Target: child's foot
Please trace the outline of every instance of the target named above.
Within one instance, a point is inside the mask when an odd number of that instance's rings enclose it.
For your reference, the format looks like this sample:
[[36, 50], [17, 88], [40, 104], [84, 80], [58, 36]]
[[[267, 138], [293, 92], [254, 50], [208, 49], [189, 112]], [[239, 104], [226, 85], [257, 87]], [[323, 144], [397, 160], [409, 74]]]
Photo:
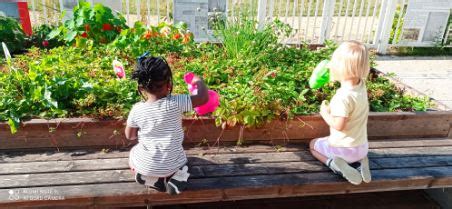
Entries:
[[368, 157], [367, 156], [361, 160], [360, 163], [361, 164], [359, 169], [358, 170], [360, 171], [362, 178], [362, 180], [366, 183], [372, 182], [371, 181], [371, 175], [369, 165]]
[[357, 170], [352, 167], [344, 160], [340, 158], [336, 157], [333, 159], [328, 159], [327, 164], [327, 165], [334, 173], [342, 175], [343, 177], [351, 183], [355, 185], [358, 185], [362, 183], [362, 179], [361, 175]]
[[190, 174], [188, 172], [188, 167], [186, 166], [184, 166], [176, 172], [169, 180], [167, 183], [166, 192], [169, 194], [174, 195], [179, 194], [188, 187], [188, 178]]
[[135, 181], [138, 183], [146, 186], [156, 190], [160, 192], [162, 192], [166, 191], [165, 182], [165, 178], [151, 177], [147, 177], [142, 175], [138, 173], [135, 173]]

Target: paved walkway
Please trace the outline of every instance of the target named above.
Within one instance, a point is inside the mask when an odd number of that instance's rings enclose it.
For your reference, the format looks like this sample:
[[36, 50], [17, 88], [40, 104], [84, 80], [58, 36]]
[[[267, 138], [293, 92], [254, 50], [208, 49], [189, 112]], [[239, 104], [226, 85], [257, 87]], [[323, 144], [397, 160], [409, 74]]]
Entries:
[[421, 92], [442, 103], [448, 107], [448, 110], [452, 110], [452, 56], [426, 57], [407, 57], [385, 56], [379, 56], [377, 59], [377, 69], [385, 73], [395, 73], [398, 79], [405, 84]]

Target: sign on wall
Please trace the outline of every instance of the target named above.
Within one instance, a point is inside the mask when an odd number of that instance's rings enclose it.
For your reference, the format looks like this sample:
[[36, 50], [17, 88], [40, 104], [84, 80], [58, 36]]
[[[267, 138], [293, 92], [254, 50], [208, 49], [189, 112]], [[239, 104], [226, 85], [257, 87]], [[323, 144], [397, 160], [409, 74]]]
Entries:
[[182, 22], [186, 23], [189, 30], [193, 33], [195, 41], [200, 42], [208, 41], [215, 42], [216, 40], [214, 36], [214, 27], [218, 20], [224, 18], [227, 6], [225, 0], [174, 0], [174, 23]]
[[451, 5], [451, 1], [447, 0], [410, 0], [408, 4], [407, 12], [405, 16], [402, 30], [402, 34], [401, 43], [416, 43], [419, 45], [425, 44], [428, 45], [434, 44], [441, 41], [445, 33], [447, 26], [450, 13]]

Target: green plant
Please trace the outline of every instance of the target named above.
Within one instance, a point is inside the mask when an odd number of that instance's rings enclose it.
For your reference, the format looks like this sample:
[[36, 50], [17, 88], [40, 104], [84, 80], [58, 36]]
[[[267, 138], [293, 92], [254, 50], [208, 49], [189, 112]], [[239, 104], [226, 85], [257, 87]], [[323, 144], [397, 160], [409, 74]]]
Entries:
[[193, 35], [186, 30], [186, 25], [182, 23], [173, 25], [163, 22], [156, 26], [146, 27], [142, 22], [136, 22], [133, 28], [123, 30], [116, 40], [109, 45], [109, 49], [122, 52], [123, 53], [133, 57], [137, 57], [147, 51], [149, 51], [153, 56], [164, 55], [170, 53], [175, 53], [183, 55], [192, 53], [194, 46]]
[[[17, 53], [21, 51], [25, 48], [26, 41], [26, 37], [19, 23], [15, 19], [8, 17], [7, 17], [0, 15], [0, 43], [3, 42], [7, 45], [8, 48], [11, 53]], [[0, 51], [1, 55], [0, 56], [3, 56], [3, 49], [0, 45]]]
[[120, 14], [114, 14], [110, 8], [106, 7], [101, 4], [97, 4], [92, 7], [88, 2], [80, 2], [79, 5], [74, 8], [74, 13], [72, 18], [68, 20], [62, 25], [51, 32], [48, 36], [49, 39], [57, 38], [62, 41], [64, 41], [69, 45], [75, 44], [82, 47], [90, 39], [95, 45], [100, 44], [106, 44], [112, 42], [119, 34], [121, 30], [128, 28], [124, 17]]
[[[121, 118], [139, 98], [134, 81], [116, 79], [111, 64], [114, 54], [107, 54], [105, 48], [86, 49], [70, 47], [59, 47], [46, 52], [35, 48], [30, 49], [29, 53], [13, 58], [13, 66], [7, 66], [0, 74], [0, 120], [9, 122], [12, 132], [16, 131], [21, 120], [39, 117], [44, 118], [86, 116], [101, 118]], [[124, 61], [127, 67], [128, 63]]]
[[48, 40], [47, 36], [51, 33], [51, 31], [57, 28], [57, 26], [43, 24], [33, 28], [33, 33], [31, 37], [30, 38], [31, 45], [40, 48], [48, 48], [46, 49], [52, 48], [63, 45], [63, 44], [60, 40], [54, 39]]
[[[400, 39], [402, 34], [402, 30], [404, 22], [404, 12], [406, 12], [406, 9], [405, 5], [402, 5], [402, 7], [398, 6], [397, 7], [395, 12], [394, 19], [392, 24], [392, 28], [390, 34], [389, 43], [397, 43]], [[400, 18], [400, 23], [399, 21]]]
[[[155, 55], [165, 56], [173, 72], [175, 94], [188, 92], [182, 76], [189, 70], [202, 76], [210, 88], [219, 92], [221, 105], [213, 114], [218, 125], [223, 127], [236, 125], [252, 127], [259, 126], [270, 120], [277, 119], [285, 120], [297, 115], [309, 114], [318, 112], [321, 101], [331, 98], [338, 87], [338, 83], [330, 83], [317, 90], [313, 90], [308, 87], [308, 79], [314, 68], [321, 60], [329, 58], [336, 47], [334, 43], [328, 41], [325, 47], [311, 50], [305, 45], [299, 48], [286, 46], [278, 43], [278, 39], [288, 28], [279, 22], [272, 23], [259, 30], [255, 27], [255, 21], [242, 22], [242, 28], [229, 22], [228, 27], [235, 28], [235, 34], [228, 28], [220, 29], [218, 33], [225, 42], [223, 46], [214, 44], [194, 44], [191, 36], [182, 26], [162, 25], [148, 28], [138, 23], [133, 28], [126, 30], [113, 42], [106, 46], [79, 47], [63, 46], [48, 50], [31, 48], [28, 53], [14, 57], [11, 64], [0, 68], [0, 121], [9, 121], [12, 132], [16, 131], [20, 121], [32, 118], [74, 117], [125, 118], [133, 104], [140, 100], [135, 81], [124, 79], [118, 79], [112, 69], [112, 62], [115, 58], [123, 63], [129, 76], [136, 61], [136, 57], [149, 50]], [[385, 78], [370, 76], [368, 83], [369, 98], [372, 111], [409, 111], [426, 110], [430, 104], [423, 98], [412, 97], [405, 95]], [[185, 37], [188, 33], [187, 43], [180, 37], [173, 39], [175, 35]], [[238, 32], [242, 39], [234, 39]]]

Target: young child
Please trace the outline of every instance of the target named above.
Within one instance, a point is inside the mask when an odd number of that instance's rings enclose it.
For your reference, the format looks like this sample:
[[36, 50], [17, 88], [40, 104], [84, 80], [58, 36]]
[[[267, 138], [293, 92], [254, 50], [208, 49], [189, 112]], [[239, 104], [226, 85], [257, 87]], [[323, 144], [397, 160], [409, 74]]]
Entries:
[[[351, 183], [357, 185], [363, 181], [367, 183], [371, 181], [369, 166], [367, 155], [368, 151], [367, 126], [369, 107], [366, 85], [365, 81], [369, 73], [368, 51], [364, 45], [355, 41], [349, 41], [343, 43], [336, 49], [328, 66], [330, 70], [331, 79], [341, 82], [341, 86], [331, 100], [330, 105], [323, 101], [319, 112], [330, 128], [330, 135], [326, 137], [314, 139], [310, 142], [310, 150], [313, 156], [320, 161], [328, 166], [334, 172], [341, 175]], [[360, 162], [360, 168], [356, 169], [348, 165], [355, 162]]]
[[139, 59], [131, 78], [137, 81], [140, 94], [147, 99], [134, 105], [129, 114], [125, 131], [126, 139], [133, 140], [138, 139], [138, 143], [131, 149], [129, 159], [129, 164], [135, 175], [135, 180], [139, 183], [157, 190], [163, 192], [165, 191], [170, 194], [178, 194], [186, 188], [188, 176], [187, 158], [182, 145], [184, 134], [182, 126], [182, 113], [190, 111], [195, 107], [205, 104], [209, 99], [207, 87], [199, 77], [195, 76], [193, 79], [192, 84], [197, 86], [198, 90], [197, 95], [171, 95], [173, 85], [171, 68], [163, 58], [141, 56]]

